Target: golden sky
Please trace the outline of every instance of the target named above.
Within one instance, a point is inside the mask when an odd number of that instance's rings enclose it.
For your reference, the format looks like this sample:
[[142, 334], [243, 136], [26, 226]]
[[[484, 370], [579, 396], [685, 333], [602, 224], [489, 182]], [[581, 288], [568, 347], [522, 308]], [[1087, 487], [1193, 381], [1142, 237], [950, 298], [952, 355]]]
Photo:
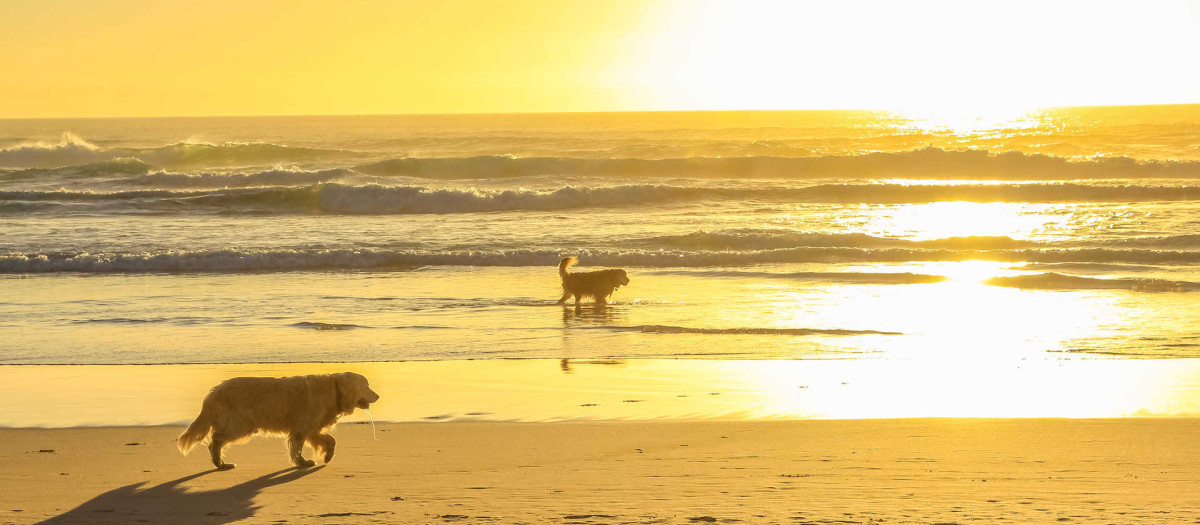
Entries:
[[830, 1], [678, 0], [673, 1], [407, 0], [306, 1], [302, 0], [0, 0], [0, 117], [450, 113], [651, 110], [863, 108], [938, 111], [998, 111], [1039, 106], [1200, 102], [1200, 1]]

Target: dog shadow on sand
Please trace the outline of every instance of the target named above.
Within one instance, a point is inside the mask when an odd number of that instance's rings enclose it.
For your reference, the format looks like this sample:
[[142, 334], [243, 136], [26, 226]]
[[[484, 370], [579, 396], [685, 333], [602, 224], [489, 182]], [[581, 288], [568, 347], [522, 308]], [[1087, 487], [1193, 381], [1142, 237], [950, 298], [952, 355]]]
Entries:
[[274, 472], [224, 489], [191, 491], [182, 485], [186, 482], [218, 471], [212, 470], [191, 475], [149, 487], [144, 482], [127, 485], [102, 494], [65, 513], [42, 522], [46, 524], [167, 522], [175, 524], [223, 524], [251, 518], [260, 507], [254, 505], [254, 498], [265, 488], [293, 481], [321, 470], [323, 466], [313, 468], [290, 468]]

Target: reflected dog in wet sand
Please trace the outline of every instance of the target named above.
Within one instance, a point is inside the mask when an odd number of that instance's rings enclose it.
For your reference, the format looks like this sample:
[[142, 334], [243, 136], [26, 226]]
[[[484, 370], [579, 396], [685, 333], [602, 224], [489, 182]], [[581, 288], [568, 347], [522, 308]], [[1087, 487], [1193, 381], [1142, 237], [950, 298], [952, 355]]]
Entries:
[[177, 444], [180, 451], [186, 455], [194, 445], [211, 434], [209, 449], [214, 467], [222, 470], [234, 468], [234, 464], [223, 461], [223, 450], [227, 445], [243, 442], [258, 433], [287, 437], [290, 459], [295, 466], [314, 467], [315, 461], [302, 458], [303, 447], [306, 442], [312, 446], [316, 454], [327, 464], [334, 456], [335, 440], [328, 432], [341, 416], [352, 414], [355, 408], [367, 409], [381, 397], [369, 388], [368, 379], [359, 374], [346, 372], [334, 374], [298, 376], [278, 378], [262, 377], [243, 377], [230, 379], [215, 386], [205, 398], [199, 416], [179, 437]]
[[565, 257], [559, 261], [558, 270], [562, 283], [563, 295], [557, 304], [564, 304], [569, 297], [574, 297], [576, 307], [579, 307], [581, 298], [592, 298], [598, 306], [607, 304], [607, 298], [613, 294], [619, 287], [629, 285], [630, 281], [624, 269], [609, 269], [586, 272], [568, 272], [568, 268], [577, 263], [577, 257]]

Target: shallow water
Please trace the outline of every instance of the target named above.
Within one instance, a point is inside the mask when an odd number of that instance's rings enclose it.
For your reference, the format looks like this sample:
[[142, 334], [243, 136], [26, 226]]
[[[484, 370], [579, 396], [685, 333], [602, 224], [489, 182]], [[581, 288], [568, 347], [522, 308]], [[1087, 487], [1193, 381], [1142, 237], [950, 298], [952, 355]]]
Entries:
[[[1109, 289], [1049, 290], [987, 285], [978, 276], [1025, 272], [1006, 269], [1009, 265], [977, 262], [888, 265], [839, 265], [777, 265], [715, 272], [687, 269], [631, 269], [631, 285], [618, 291], [608, 307], [575, 309], [554, 304], [558, 294], [551, 267], [449, 267], [404, 271], [160, 274], [46, 274], [2, 280], [10, 294], [1, 306], [7, 363], [84, 364], [390, 361], [495, 358], [679, 357], [800, 359], [968, 356], [980, 360], [1073, 356], [1159, 358], [1200, 357], [1200, 338], [1192, 326], [1200, 294]], [[928, 277], [964, 272], [941, 282]]]

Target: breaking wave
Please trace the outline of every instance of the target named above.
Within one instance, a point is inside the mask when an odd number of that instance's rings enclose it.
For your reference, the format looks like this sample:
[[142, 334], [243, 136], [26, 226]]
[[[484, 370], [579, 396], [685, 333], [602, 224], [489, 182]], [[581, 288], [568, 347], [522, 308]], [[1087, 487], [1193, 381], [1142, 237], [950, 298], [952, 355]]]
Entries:
[[29, 168], [0, 174], [0, 181], [33, 181], [62, 182], [80, 179], [107, 179], [119, 176], [132, 176], [148, 174], [156, 168], [137, 159], [129, 158], [117, 158], [89, 164], [57, 168]]
[[148, 173], [127, 182], [143, 186], [177, 188], [234, 188], [268, 186], [306, 186], [343, 180], [354, 175], [351, 171], [346, 169], [306, 170], [273, 169], [254, 173], [176, 173], [162, 172]]
[[964, 236], [925, 240], [881, 237], [860, 233], [829, 233], [766, 229], [738, 229], [718, 231], [699, 231], [687, 234], [659, 236], [633, 240], [634, 245], [649, 248], [667, 248], [697, 250], [762, 250], [803, 247], [890, 248], [911, 248], [957, 250], [989, 250], [1051, 248], [1073, 248], [1102, 247], [1106, 248], [1191, 250], [1200, 249], [1200, 235], [1151, 236], [1096, 240], [1060, 241], [1055, 242], [1015, 239], [1005, 236]]
[[486, 156], [458, 158], [405, 158], [388, 160], [355, 166], [356, 171], [376, 175], [398, 175], [437, 179], [475, 179], [554, 175], [755, 178], [895, 177], [910, 178], [987, 178], [1023, 180], [1110, 178], [1191, 178], [1200, 177], [1200, 161], [1146, 161], [1125, 157], [1103, 157], [1084, 160], [1069, 160], [1063, 157], [1017, 152], [992, 153], [984, 150], [950, 150], [928, 147], [909, 151], [809, 157], [693, 157], [649, 160], [630, 158], [586, 159], [582, 158]]
[[53, 143], [39, 142], [0, 149], [0, 166], [20, 168], [54, 168], [99, 163], [120, 158], [131, 158], [162, 168], [236, 166], [249, 166], [280, 163], [303, 162], [342, 157], [359, 158], [361, 154], [339, 150], [316, 149], [257, 142], [233, 142], [218, 144], [183, 142], [152, 148], [106, 148], [98, 146], [71, 133], [64, 133], [61, 140]]
[[1186, 234], [1182, 235], [1136, 237], [1121, 239], [1113, 239], [1104, 243], [1111, 246], [1136, 247], [1177, 248], [1177, 249], [1200, 248], [1200, 235], [1194, 234]]
[[[503, 190], [442, 188], [421, 186], [352, 185], [326, 181], [303, 186], [261, 186], [273, 182], [303, 183], [338, 179], [349, 175], [344, 170], [308, 171], [275, 170], [249, 175], [180, 175], [155, 173], [138, 177], [186, 187], [196, 182], [226, 183], [221, 189], [152, 189], [108, 192], [63, 190], [49, 191], [0, 191], [0, 201], [59, 201], [103, 203], [104, 209], [96, 211], [191, 210], [225, 213], [435, 214], [510, 211], [546, 211], [598, 207], [615, 207], [701, 201], [749, 201], [787, 203], [838, 203], [851, 202], [889, 204], [949, 201], [993, 202], [1108, 202], [1200, 200], [1200, 186], [1121, 185], [1117, 186], [1093, 186], [1081, 184], [948, 185], [866, 184], [821, 184], [804, 187], [733, 188], [717, 186], [685, 186], [662, 184], [639, 184], [612, 186], [566, 186], [549, 190], [511, 189]], [[755, 242], [730, 236], [721, 237], [676, 238], [679, 245]]]
[[379, 176], [403, 176], [432, 179], [485, 179], [545, 176], [755, 178], [928, 178], [1028, 180], [1054, 180], [1112, 178], [1200, 178], [1200, 162], [1184, 160], [1142, 160], [1129, 157], [1096, 157], [1076, 160], [1051, 155], [1014, 152], [993, 153], [982, 149], [954, 150], [931, 147], [905, 151], [816, 156], [751, 156], [648, 158], [623, 157], [607, 158], [484, 156], [462, 157], [406, 157], [365, 163], [380, 153], [314, 148], [259, 142], [180, 142], [151, 148], [103, 147], [66, 132], [60, 141], [29, 143], [0, 149], [0, 168], [55, 168], [99, 163], [120, 158], [132, 158], [162, 169], [238, 167], [320, 162], [327, 166], [352, 167], [356, 172]]
[[201, 143], [178, 143], [158, 148], [128, 151], [125, 156], [135, 157], [157, 166], [169, 167], [250, 166], [268, 164], [302, 162], [348, 155], [345, 151], [305, 148], [252, 142], [215, 144]]
[[57, 167], [101, 162], [121, 157], [70, 133], [64, 133], [62, 139], [57, 143], [37, 142], [0, 149], [0, 166], [11, 167]]
[[563, 255], [580, 255], [591, 265], [647, 268], [696, 267], [711, 268], [762, 264], [942, 261], [982, 260], [1004, 262], [1058, 263], [1078, 261], [1141, 264], [1200, 264], [1200, 252], [1185, 251], [1122, 249], [1055, 249], [965, 250], [890, 248], [874, 249], [831, 247], [803, 247], [752, 251], [621, 250], [566, 250], [549, 249], [501, 250], [416, 250], [348, 249], [332, 250], [294, 249], [165, 251], [144, 253], [11, 253], [0, 256], [0, 273], [88, 272], [97, 273], [306, 271], [311, 270], [373, 270], [402, 269], [427, 266], [543, 266], [552, 269]]
[[968, 236], [919, 241], [871, 236], [863, 233], [833, 233], [801, 232], [781, 230], [731, 230], [727, 231], [700, 231], [688, 234], [651, 237], [636, 242], [643, 245], [671, 248], [710, 250], [756, 250], [786, 248], [805, 246], [810, 247], [851, 247], [868, 248], [909, 247], [955, 249], [1006, 249], [1036, 246], [1036, 242], [1019, 240], [1004, 236]]

